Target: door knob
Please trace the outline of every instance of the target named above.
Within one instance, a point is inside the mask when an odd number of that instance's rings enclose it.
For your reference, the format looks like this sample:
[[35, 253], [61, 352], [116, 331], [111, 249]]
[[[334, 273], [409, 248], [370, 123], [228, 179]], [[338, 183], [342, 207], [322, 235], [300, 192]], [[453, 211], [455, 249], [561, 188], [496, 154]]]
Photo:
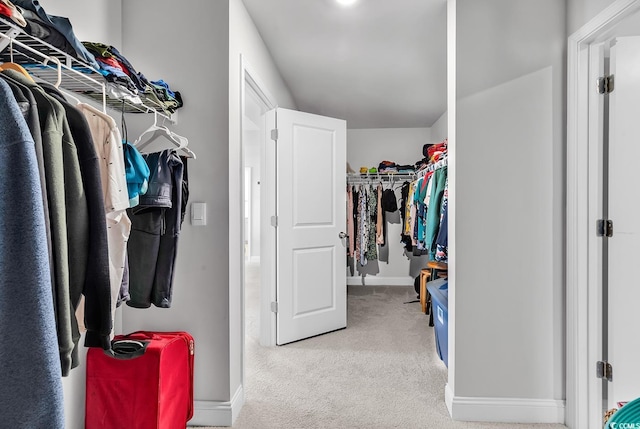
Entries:
[[343, 232], [340, 232], [339, 234], [339, 238], [342, 239], [346, 238], [347, 236], [347, 234]]

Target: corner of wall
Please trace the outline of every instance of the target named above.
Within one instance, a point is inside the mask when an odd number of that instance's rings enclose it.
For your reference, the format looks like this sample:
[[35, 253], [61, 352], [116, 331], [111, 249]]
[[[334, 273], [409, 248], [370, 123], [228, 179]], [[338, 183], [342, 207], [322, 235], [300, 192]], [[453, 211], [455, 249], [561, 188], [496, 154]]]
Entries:
[[454, 396], [447, 385], [445, 395], [447, 407], [453, 420], [460, 421], [494, 422], [511, 423], [526, 423], [533, 424], [546, 423], [551, 424], [556, 423], [563, 424], [565, 419], [565, 401], [528, 398], [482, 398], [476, 397], [470, 398]]
[[231, 400], [227, 402], [211, 401], [194, 401], [194, 414], [192, 418], [188, 423], [189, 427], [211, 426], [220, 427], [231, 427], [237, 418], [243, 405], [245, 400], [243, 386], [239, 386]]

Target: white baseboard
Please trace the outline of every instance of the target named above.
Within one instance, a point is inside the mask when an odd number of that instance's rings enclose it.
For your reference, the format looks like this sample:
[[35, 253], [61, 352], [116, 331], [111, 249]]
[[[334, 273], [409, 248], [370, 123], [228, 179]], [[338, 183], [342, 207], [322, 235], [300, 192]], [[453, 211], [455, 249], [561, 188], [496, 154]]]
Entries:
[[244, 404], [244, 394], [242, 384], [237, 390], [231, 401], [227, 402], [211, 401], [194, 401], [194, 417], [188, 422], [188, 426], [218, 426], [231, 427], [238, 416], [241, 409]]
[[409, 276], [393, 277], [369, 276], [347, 276], [347, 285], [355, 285], [378, 286], [413, 286], [414, 282], [413, 278]]
[[517, 423], [564, 423], [565, 415], [565, 400], [514, 398], [492, 398], [458, 397], [454, 396], [450, 389], [448, 384], [445, 389], [445, 401], [450, 414], [453, 420], [462, 421], [496, 422]]

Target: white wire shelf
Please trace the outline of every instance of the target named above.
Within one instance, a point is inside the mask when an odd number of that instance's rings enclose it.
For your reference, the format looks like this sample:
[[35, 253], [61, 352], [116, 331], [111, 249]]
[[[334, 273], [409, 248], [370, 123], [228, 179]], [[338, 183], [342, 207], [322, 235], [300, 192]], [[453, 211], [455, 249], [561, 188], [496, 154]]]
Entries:
[[422, 177], [428, 172], [447, 166], [447, 157], [445, 156], [440, 160], [412, 173], [351, 173], [347, 174], [347, 184], [364, 184], [387, 183], [395, 183], [401, 181], [413, 181]]
[[173, 122], [171, 113], [167, 111], [160, 103], [142, 93], [137, 94], [140, 101], [108, 95], [106, 78], [89, 65], [81, 61], [40, 39], [27, 34], [24, 30], [3, 16], [0, 16], [0, 63], [11, 62], [22, 65], [28, 72], [38, 80], [54, 83], [60, 78], [59, 88], [94, 100], [118, 112], [122, 111], [126, 113], [146, 113], [155, 112], [164, 118]]
[[387, 183], [393, 183], [401, 181], [413, 181], [416, 177], [416, 173], [367, 173], [365, 174], [351, 173], [347, 175], [347, 184], [364, 184]]

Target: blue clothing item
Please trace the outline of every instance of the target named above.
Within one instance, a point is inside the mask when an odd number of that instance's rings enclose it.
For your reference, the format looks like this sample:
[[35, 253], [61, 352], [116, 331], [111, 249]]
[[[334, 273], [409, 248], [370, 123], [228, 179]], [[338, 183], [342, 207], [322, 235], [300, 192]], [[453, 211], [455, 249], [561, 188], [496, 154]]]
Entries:
[[149, 168], [145, 160], [136, 148], [127, 141], [123, 141], [123, 147], [127, 185], [130, 203], [130, 208], [137, 206], [139, 203], [140, 196], [146, 193], [148, 189], [148, 181], [150, 174]]
[[97, 61], [101, 68], [100, 72], [105, 78], [108, 82], [112, 82], [121, 85], [126, 88], [134, 94], [138, 94], [138, 89], [134, 83], [127, 74], [121, 70], [102, 62], [99, 58]]
[[163, 88], [167, 95], [173, 98], [175, 98], [175, 94], [174, 92], [170, 90], [169, 85], [161, 79], [156, 81], [151, 81], [151, 84]]
[[38, 0], [15, 0], [11, 2], [20, 7], [36, 12], [39, 18], [44, 22], [49, 24], [61, 33], [66, 38], [70, 45], [74, 48], [79, 59], [87, 63], [96, 69], [100, 68], [94, 57], [82, 44], [75, 36], [71, 23], [68, 18], [64, 17], [49, 15], [45, 11], [40, 4]]
[[[106, 74], [112, 74], [118, 77], [127, 77], [128, 79], [128, 75], [122, 70], [112, 66], [104, 62], [99, 58], [95, 61], [97, 61], [101, 68], [103, 70], [109, 72]], [[103, 74], [104, 76], [104, 73], [100, 73]]]
[[[27, 9], [19, 8], [26, 22], [25, 31], [29, 34], [46, 42], [66, 53], [74, 57], [76, 56], [76, 52], [72, 45], [67, 41], [66, 37], [59, 32], [56, 28], [47, 22], [42, 21], [36, 12]], [[31, 53], [26, 52], [28, 56]]]
[[416, 189], [414, 193], [414, 203], [416, 206], [416, 213], [415, 226], [416, 232], [415, 234], [418, 250], [426, 250], [425, 242], [426, 236], [426, 216], [427, 208], [425, 202], [426, 195], [428, 187], [428, 182], [432, 177], [425, 177], [416, 184]]
[[445, 188], [442, 200], [442, 207], [440, 224], [436, 241], [436, 249], [435, 260], [439, 262], [448, 262], [448, 179], [445, 183]]
[[442, 199], [444, 192], [445, 186], [447, 182], [447, 167], [445, 166], [435, 171], [432, 179], [434, 182], [432, 186], [429, 207], [427, 212], [426, 227], [426, 248], [429, 252], [429, 256], [430, 260], [434, 260], [437, 247], [436, 240], [440, 223]]
[[34, 141], [9, 86], [0, 78], [0, 195], [0, 218], [2, 222], [0, 228], [0, 324], [2, 332], [0, 336], [0, 403], [1, 426], [6, 428], [65, 429], [60, 357], [58, 352], [51, 279], [43, 206], [40, 198], [41, 190]]

